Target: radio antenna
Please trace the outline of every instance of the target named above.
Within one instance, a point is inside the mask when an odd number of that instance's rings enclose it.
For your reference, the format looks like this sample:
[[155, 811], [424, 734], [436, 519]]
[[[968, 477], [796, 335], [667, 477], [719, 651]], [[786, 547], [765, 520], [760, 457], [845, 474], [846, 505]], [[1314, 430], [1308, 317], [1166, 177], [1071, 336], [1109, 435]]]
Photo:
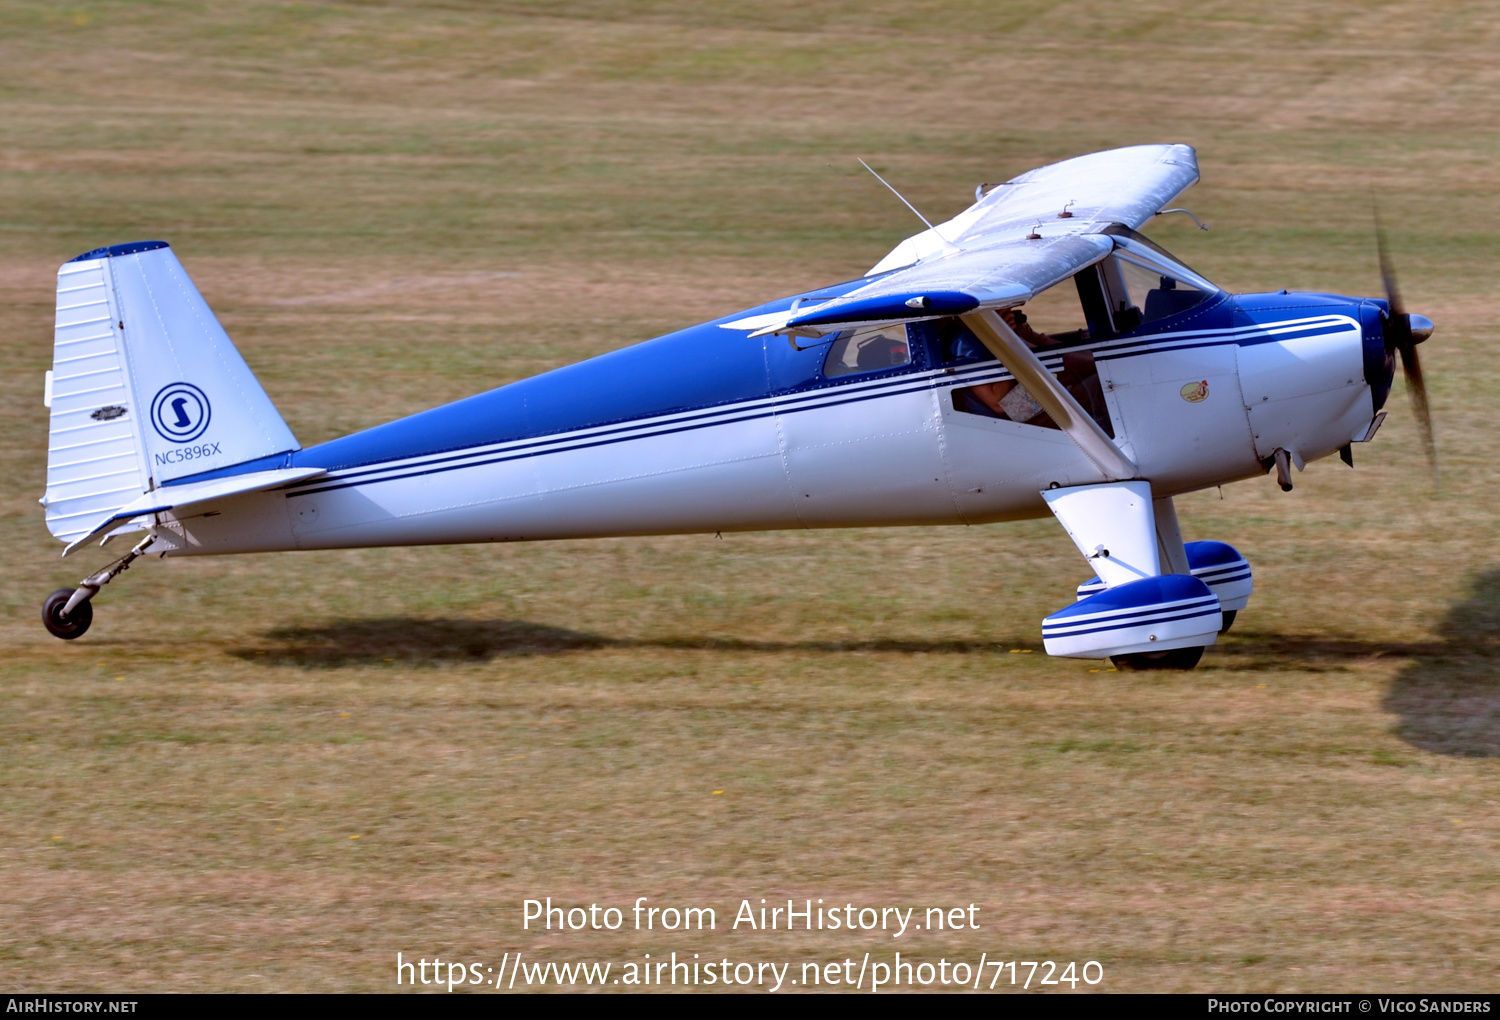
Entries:
[[929, 229], [935, 229], [929, 220], [896, 189], [876, 172], [861, 158], [856, 157], [862, 166], [914, 213]]
[[957, 248], [951, 244], [923, 214], [896, 189], [882, 177], [861, 158], [856, 157], [861, 164], [867, 170], [923, 222], [926, 227], [934, 233], [943, 244], [945, 254], [950, 254], [956, 252]]

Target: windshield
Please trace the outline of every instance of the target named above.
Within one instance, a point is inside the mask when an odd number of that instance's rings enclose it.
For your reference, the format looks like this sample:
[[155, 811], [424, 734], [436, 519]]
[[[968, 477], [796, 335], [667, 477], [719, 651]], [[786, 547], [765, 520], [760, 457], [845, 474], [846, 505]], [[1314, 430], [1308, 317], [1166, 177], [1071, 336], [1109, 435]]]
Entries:
[[1163, 248], [1136, 232], [1116, 224], [1106, 232], [1115, 237], [1116, 252], [1101, 265], [1101, 273], [1115, 327], [1122, 332], [1186, 311], [1218, 293], [1218, 288], [1199, 274], [1183, 265]]
[[1186, 270], [1186, 274], [1206, 283], [1206, 280], [1174, 255], [1158, 244], [1137, 231], [1117, 223], [1106, 228], [1102, 233], [1125, 241], [1124, 249], [1138, 251], [1143, 248], [1174, 266]]
[[1139, 323], [1146, 324], [1184, 311], [1211, 297], [1210, 293], [1176, 278], [1139, 265], [1121, 257], [1119, 268], [1124, 293], [1120, 295], [1116, 316], [1117, 326], [1125, 326], [1118, 311], [1120, 307], [1139, 310]]

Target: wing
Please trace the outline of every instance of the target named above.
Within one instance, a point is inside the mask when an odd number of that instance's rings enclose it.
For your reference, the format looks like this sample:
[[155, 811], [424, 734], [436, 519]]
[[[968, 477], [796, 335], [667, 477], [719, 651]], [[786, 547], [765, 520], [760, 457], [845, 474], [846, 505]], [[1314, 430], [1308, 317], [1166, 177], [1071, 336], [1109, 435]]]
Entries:
[[885, 322], [964, 314], [977, 309], [1005, 307], [1022, 303], [1044, 289], [1109, 255], [1114, 249], [1113, 239], [1100, 233], [1029, 239], [1008, 238], [924, 261], [873, 282], [832, 301], [787, 312], [781, 321], [765, 326], [752, 335], [781, 332], [812, 336], [857, 323]]
[[905, 240], [871, 270], [872, 282], [829, 302], [790, 308], [784, 313], [724, 324], [724, 328], [752, 329], [755, 336], [778, 332], [813, 337], [846, 325], [956, 315], [1019, 304], [1113, 252], [1115, 239], [1100, 233], [1114, 223], [1138, 227], [1199, 178], [1193, 149], [1184, 145], [1156, 145], [1110, 150], [1039, 168], [995, 188], [959, 216]]
[[942, 254], [950, 245], [965, 249], [981, 244], [985, 239], [1023, 237], [1040, 223], [1044, 236], [1057, 231], [1076, 234], [1095, 233], [1116, 222], [1136, 230], [1199, 179], [1195, 150], [1191, 146], [1178, 144], [1133, 146], [1094, 153], [1035, 169], [997, 186], [958, 216], [903, 241], [866, 275], [880, 274]]

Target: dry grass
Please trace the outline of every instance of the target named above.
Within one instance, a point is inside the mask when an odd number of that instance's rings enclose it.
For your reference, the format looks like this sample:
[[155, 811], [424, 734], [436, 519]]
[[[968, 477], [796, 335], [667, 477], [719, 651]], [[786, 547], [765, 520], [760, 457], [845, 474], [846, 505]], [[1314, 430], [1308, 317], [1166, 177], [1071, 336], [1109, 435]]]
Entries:
[[[10, 579], [0, 596], [0, 986], [17, 989], [390, 989], [395, 952], [492, 963], [508, 950], [565, 960], [684, 953], [797, 961], [879, 953], [1102, 961], [1108, 990], [1494, 989], [1500, 780], [1500, 564], [1494, 551], [1497, 180], [1497, 19], [1485, 4], [1237, 3], [1200, 4], [542, 4], [0, 3], [0, 459], [0, 522]], [[1040, 655], [1039, 621], [1086, 572], [1052, 522], [969, 529], [764, 535], [312, 554], [140, 565], [101, 596], [94, 632], [73, 646], [51, 640], [35, 620], [40, 597], [88, 567], [58, 562], [40, 518], [53, 267], [86, 247], [151, 235], [170, 239], [305, 444], [809, 285], [857, 275], [911, 228], [898, 209], [831, 171], [865, 155], [937, 215], [961, 208], [974, 184], [1081, 151], [1144, 140], [1197, 144], [1206, 176], [1187, 202], [1215, 231], [1164, 222], [1154, 234], [1229, 287], [1375, 291], [1368, 191], [1379, 190], [1411, 304], [1441, 324], [1427, 358], [1446, 470], [1434, 500], [1403, 403], [1352, 473], [1335, 461], [1313, 464], [1290, 496], [1254, 482], [1180, 501], [1190, 535], [1231, 540], [1255, 563], [1259, 592], [1234, 633], [1191, 675], [1133, 677]], [[520, 931], [522, 898], [704, 904], [731, 915], [741, 897], [983, 907], [980, 932], [889, 939], [813, 934], [541, 934]]]

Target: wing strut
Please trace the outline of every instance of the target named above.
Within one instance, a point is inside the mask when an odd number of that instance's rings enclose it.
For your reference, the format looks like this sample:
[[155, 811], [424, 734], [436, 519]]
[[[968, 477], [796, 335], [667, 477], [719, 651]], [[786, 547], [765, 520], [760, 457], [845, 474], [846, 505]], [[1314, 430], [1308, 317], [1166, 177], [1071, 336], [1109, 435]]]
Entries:
[[961, 316], [962, 320], [1013, 376], [1036, 400], [1059, 427], [1103, 473], [1108, 481], [1117, 481], [1135, 478], [1139, 470], [1047, 369], [1032, 351], [995, 311], [983, 310]]

